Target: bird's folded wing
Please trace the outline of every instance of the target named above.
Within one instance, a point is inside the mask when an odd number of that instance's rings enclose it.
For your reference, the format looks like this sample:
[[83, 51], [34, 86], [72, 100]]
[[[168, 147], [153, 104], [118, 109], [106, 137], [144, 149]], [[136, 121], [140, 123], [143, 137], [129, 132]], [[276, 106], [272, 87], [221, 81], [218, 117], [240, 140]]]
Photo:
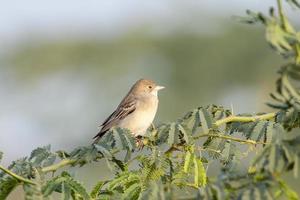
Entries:
[[136, 99], [130, 96], [125, 97], [120, 104], [114, 112], [102, 123], [101, 128], [100, 132], [93, 138], [100, 137], [107, 131], [111, 128], [116, 125], [123, 119], [130, 114], [136, 109]]

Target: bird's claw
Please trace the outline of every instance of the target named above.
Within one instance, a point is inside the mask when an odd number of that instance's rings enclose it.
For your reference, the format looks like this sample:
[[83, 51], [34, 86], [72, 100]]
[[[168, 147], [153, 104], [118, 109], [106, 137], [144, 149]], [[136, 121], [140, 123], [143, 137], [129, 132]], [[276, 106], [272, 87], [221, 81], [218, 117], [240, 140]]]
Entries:
[[138, 150], [142, 150], [143, 149], [145, 145], [143, 141], [143, 137], [141, 136], [137, 136], [136, 139], [136, 145], [138, 149]]

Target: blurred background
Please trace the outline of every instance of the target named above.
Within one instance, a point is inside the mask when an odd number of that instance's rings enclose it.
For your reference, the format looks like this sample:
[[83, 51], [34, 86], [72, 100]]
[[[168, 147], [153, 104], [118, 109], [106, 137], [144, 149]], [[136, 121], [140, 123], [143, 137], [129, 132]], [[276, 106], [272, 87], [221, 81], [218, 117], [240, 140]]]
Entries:
[[[0, 8], [0, 142], [0, 150], [4, 152], [3, 164], [7, 165], [13, 160], [28, 155], [33, 148], [50, 144], [54, 150], [62, 149], [70, 150], [77, 146], [86, 145], [92, 142], [92, 138], [97, 132], [97, 127], [114, 109], [134, 82], [142, 77], [149, 78], [166, 87], [160, 94], [160, 105], [155, 123], [172, 121], [181, 116], [187, 111], [196, 107], [213, 103], [233, 109], [234, 113], [255, 112], [266, 112], [270, 110], [264, 103], [270, 100], [268, 93], [275, 89], [276, 72], [284, 61], [270, 49], [264, 38], [263, 26], [250, 26], [239, 23], [233, 16], [244, 16], [246, 9], [266, 12], [269, 6], [275, 6], [275, 0], [250, 0], [246, 1], [232, 0], [221, 1], [217, 0], [186, 1], [174, 0], [135, 1], [125, 0], [96, 1], [58, 0], [46, 1], [29, 0], [25, 1], [3, 1]], [[102, 177], [107, 177], [107, 170], [104, 163], [98, 163], [73, 172], [88, 188]], [[285, 5], [286, 12], [293, 23], [300, 25], [300, 12]], [[10, 199], [18, 199], [18, 195], [12, 194]], [[298, 181], [291, 178], [290, 183]]]

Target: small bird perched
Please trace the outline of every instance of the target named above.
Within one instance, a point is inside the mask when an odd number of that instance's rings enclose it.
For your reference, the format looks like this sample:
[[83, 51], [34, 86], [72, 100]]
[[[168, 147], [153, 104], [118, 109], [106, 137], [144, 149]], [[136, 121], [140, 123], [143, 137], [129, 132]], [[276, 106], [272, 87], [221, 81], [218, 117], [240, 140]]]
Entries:
[[97, 143], [102, 136], [113, 127], [118, 127], [122, 128], [129, 129], [135, 137], [145, 135], [146, 131], [153, 121], [154, 118], [157, 111], [158, 103], [158, 91], [165, 87], [156, 85], [154, 81], [145, 79], [140, 79], [133, 85], [127, 95], [123, 99], [114, 112], [102, 123], [100, 132], [92, 139], [95, 139], [94, 143]]

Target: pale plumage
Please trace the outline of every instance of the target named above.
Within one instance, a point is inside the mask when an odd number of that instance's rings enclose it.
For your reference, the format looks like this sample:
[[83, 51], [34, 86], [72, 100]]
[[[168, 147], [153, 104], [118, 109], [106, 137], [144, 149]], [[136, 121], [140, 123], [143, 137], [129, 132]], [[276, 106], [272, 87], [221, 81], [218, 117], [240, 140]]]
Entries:
[[113, 127], [119, 127], [129, 129], [135, 137], [139, 135], [143, 136], [145, 134], [147, 129], [152, 123], [156, 113], [158, 105], [158, 99], [157, 92], [165, 87], [155, 85], [153, 81], [145, 79], [140, 79], [134, 84], [128, 93], [121, 102], [115, 111], [102, 123], [100, 132], [93, 138], [95, 139], [94, 143], [97, 143], [100, 138], [109, 130]]

